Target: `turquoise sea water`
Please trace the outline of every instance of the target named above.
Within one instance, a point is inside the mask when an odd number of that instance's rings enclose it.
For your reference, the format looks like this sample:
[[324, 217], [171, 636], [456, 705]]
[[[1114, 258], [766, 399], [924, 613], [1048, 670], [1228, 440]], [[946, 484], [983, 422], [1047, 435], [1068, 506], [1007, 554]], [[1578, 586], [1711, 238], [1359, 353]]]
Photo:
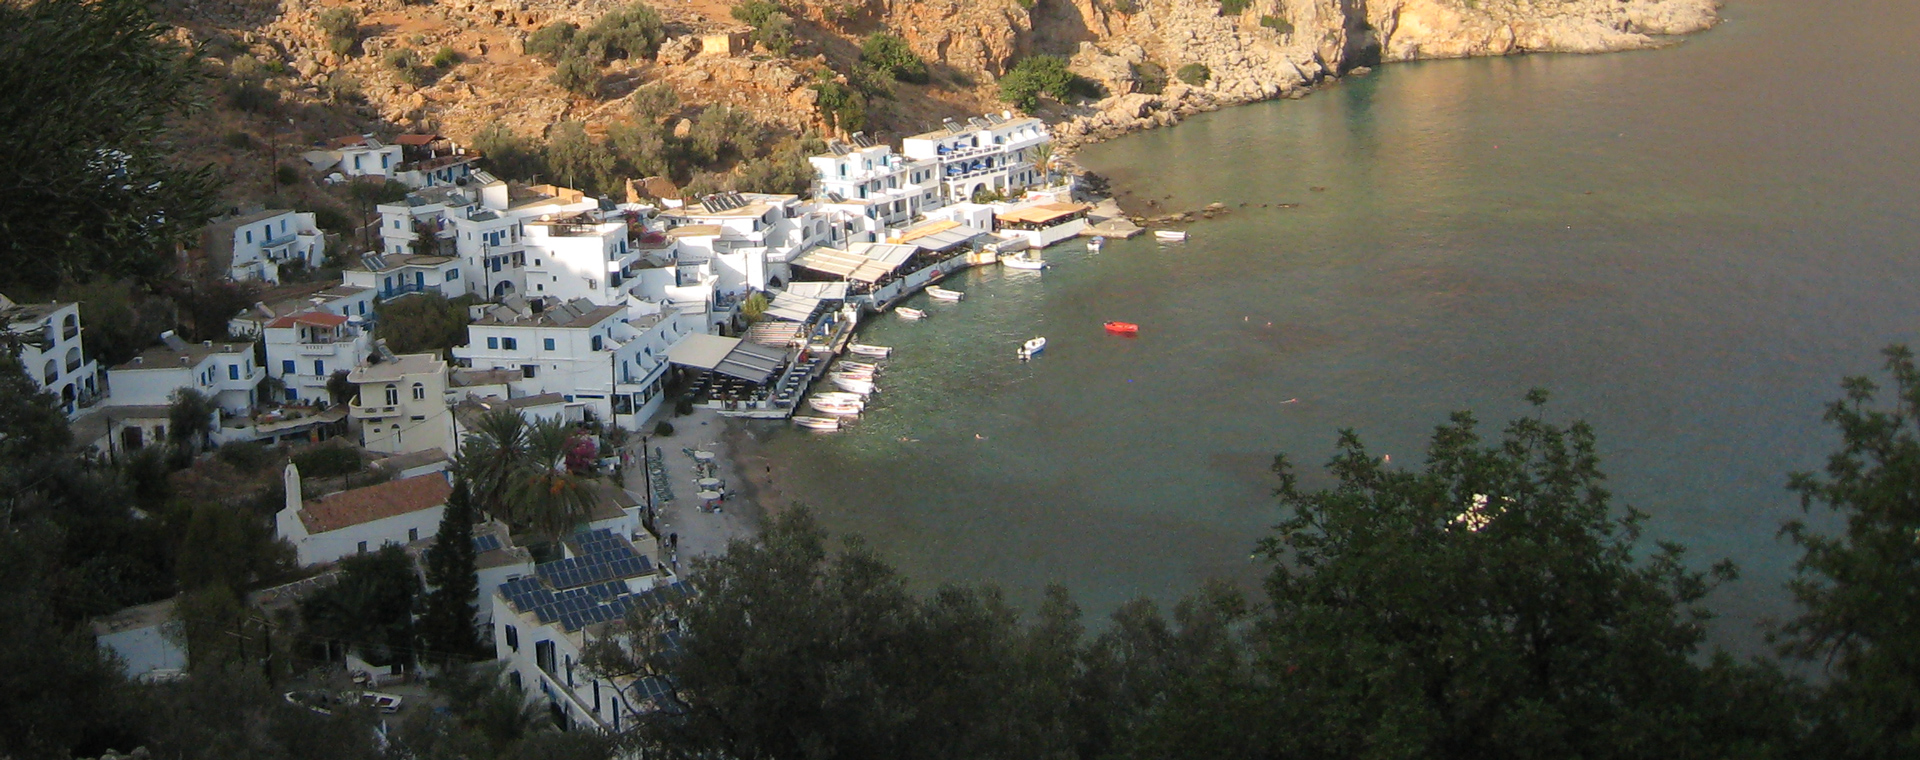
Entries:
[[[1716, 596], [1719, 642], [1748, 651], [1759, 648], [1758, 622], [1791, 612], [1781, 585], [1796, 553], [1774, 534], [1799, 508], [1782, 486], [1789, 470], [1817, 468], [1836, 439], [1818, 418], [1843, 374], [1871, 372], [1885, 343], [1915, 340], [1920, 308], [1920, 128], [1920, 5], [1884, 0], [1818, 4], [1763, 0], [1730, 3], [1725, 25], [1672, 49], [1601, 56], [1546, 56], [1391, 65], [1303, 100], [1237, 107], [1087, 149], [1080, 160], [1124, 188], [1181, 209], [1222, 201], [1233, 213], [1193, 227], [1189, 243], [1113, 242], [1098, 256], [1056, 247], [1045, 275], [982, 268], [946, 284], [971, 294], [963, 304], [908, 303], [937, 313], [925, 323], [882, 318], [861, 339], [899, 347], [859, 428], [827, 436], [771, 426], [754, 430], [774, 462], [779, 501], [811, 503], [832, 530], [862, 533], [919, 582], [993, 580], [1027, 601], [1047, 582], [1066, 583], [1096, 617], [1132, 595], [1171, 599], [1213, 576], [1256, 582], [1248, 548], [1277, 517], [1266, 467], [1280, 450], [1311, 467], [1326, 459], [1338, 429], [1352, 426], [1377, 450], [1412, 465], [1432, 428], [1462, 408], [1495, 425], [1519, 412], [1528, 387], [1550, 388], [1553, 414], [1594, 423], [1617, 497], [1650, 513], [1649, 536], [1687, 543], [1700, 563], [1732, 556], [1746, 578]], [[1043, 358], [1021, 365], [1012, 351], [1033, 334], [1051, 339]], [[1103, 335], [1108, 318], [1141, 323], [1137, 340]]]

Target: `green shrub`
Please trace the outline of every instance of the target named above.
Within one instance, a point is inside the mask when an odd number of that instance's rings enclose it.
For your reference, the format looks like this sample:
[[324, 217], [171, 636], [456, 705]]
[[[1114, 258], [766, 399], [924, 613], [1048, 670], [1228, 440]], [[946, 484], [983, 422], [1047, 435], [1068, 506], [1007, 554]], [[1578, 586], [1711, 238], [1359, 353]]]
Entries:
[[1038, 95], [1044, 93], [1063, 101], [1072, 94], [1079, 78], [1067, 69], [1066, 59], [1051, 55], [1034, 55], [1021, 60], [1000, 80], [1000, 93], [1003, 100], [1029, 112], [1038, 106]]
[[1016, 0], [1016, 3], [1023, 9], [1031, 11], [1037, 5], [1037, 0]]
[[430, 62], [433, 67], [443, 69], [449, 68], [461, 62], [464, 57], [451, 47], [442, 46], [436, 53]]
[[1138, 12], [1139, 8], [1137, 0], [1113, 0], [1111, 7], [1114, 11], [1124, 14], [1130, 15]]
[[1203, 64], [1197, 62], [1184, 65], [1176, 72], [1176, 76], [1182, 81], [1190, 85], [1197, 86], [1203, 85], [1210, 80], [1210, 69]]
[[748, 0], [732, 8], [732, 18], [754, 27], [751, 40], [782, 56], [789, 53], [794, 42], [791, 19], [778, 4], [764, 0]]
[[595, 89], [600, 77], [593, 63], [583, 56], [569, 55], [558, 62], [550, 81], [568, 91], [577, 94], [589, 94]]
[[924, 84], [930, 80], [926, 64], [908, 45], [901, 37], [882, 32], [877, 32], [866, 37], [862, 43], [861, 61], [899, 81]]
[[693, 398], [684, 396], [675, 403], [675, 414], [679, 416], [684, 416], [693, 413], [695, 404]]
[[1219, 16], [1237, 16], [1244, 12], [1251, 4], [1251, 0], [1220, 0]]
[[675, 91], [668, 85], [656, 83], [638, 88], [630, 96], [630, 110], [637, 118], [648, 123], [657, 123], [679, 111], [681, 103]]
[[222, 461], [245, 473], [257, 472], [271, 462], [271, 452], [261, 444], [251, 441], [238, 441], [221, 446], [215, 454]]
[[652, 57], [665, 37], [663, 21], [657, 11], [645, 4], [636, 2], [606, 14], [578, 34], [575, 39], [584, 55], [593, 62], [599, 63], [617, 59], [632, 59]]
[[315, 223], [321, 230], [339, 233], [351, 233], [355, 223], [346, 214], [336, 209], [322, 206], [310, 209], [315, 215]]
[[1132, 64], [1132, 71], [1139, 92], [1150, 94], [1158, 94], [1162, 92], [1167, 81], [1167, 75], [1165, 69], [1156, 63], [1149, 61], [1144, 61], [1137, 64]]
[[382, 56], [382, 64], [394, 72], [401, 81], [418, 87], [425, 79], [424, 72], [421, 68], [417, 54], [410, 48], [395, 48], [386, 51]]
[[528, 180], [547, 171], [540, 147], [533, 139], [518, 135], [503, 124], [496, 122], [481, 130], [472, 141], [471, 147], [483, 156], [495, 174], [506, 179]]
[[817, 106], [832, 128], [850, 132], [863, 129], [865, 125], [865, 98], [853, 88], [823, 76], [811, 86], [818, 95]]
[[269, 111], [279, 103], [278, 94], [258, 83], [250, 80], [232, 80], [226, 84], [226, 96], [229, 103], [234, 108], [251, 113], [263, 113]]
[[351, 8], [342, 7], [322, 12], [316, 20], [321, 31], [328, 36], [329, 47], [334, 53], [344, 55], [352, 51], [359, 41], [359, 14]]
[[347, 475], [359, 472], [364, 468], [364, 464], [357, 452], [350, 448], [342, 446], [320, 446], [294, 454], [291, 458], [303, 477], [321, 478]]
[[1284, 35], [1290, 35], [1294, 30], [1292, 24], [1284, 17], [1272, 15], [1262, 15], [1260, 19], [1260, 25], [1273, 30]]
[[352, 75], [343, 73], [337, 73], [330, 76], [324, 84], [323, 89], [332, 101], [338, 103], [357, 103], [364, 102], [364, 93], [360, 81]]
[[659, 437], [669, 437], [673, 435], [675, 431], [674, 427], [669, 421], [661, 420], [656, 425], [652, 435]]
[[296, 183], [300, 180], [300, 174], [294, 166], [282, 164], [275, 169], [275, 175], [276, 182], [280, 185], [292, 185]]
[[550, 63], [557, 63], [574, 50], [574, 38], [578, 31], [578, 27], [570, 22], [563, 22], [550, 24], [529, 35], [525, 42], [525, 52]]
[[251, 149], [254, 145], [254, 140], [249, 134], [243, 131], [231, 131], [224, 136], [222, 142], [228, 147], [236, 149]]

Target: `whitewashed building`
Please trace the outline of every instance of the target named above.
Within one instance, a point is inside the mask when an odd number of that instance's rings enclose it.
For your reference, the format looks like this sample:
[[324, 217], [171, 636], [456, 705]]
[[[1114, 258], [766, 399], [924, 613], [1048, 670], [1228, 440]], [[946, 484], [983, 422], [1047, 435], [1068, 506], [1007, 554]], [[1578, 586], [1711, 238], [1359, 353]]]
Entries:
[[386, 545], [403, 545], [435, 537], [452, 487], [446, 473], [432, 473], [344, 491], [312, 499], [304, 499], [298, 467], [289, 462], [282, 474], [286, 497], [284, 507], [276, 515], [276, 534], [294, 546], [301, 566], [329, 563], [344, 557], [375, 551]]
[[116, 406], [167, 406], [176, 389], [191, 388], [209, 396], [221, 410], [230, 415], [245, 415], [260, 402], [257, 396], [258, 387], [266, 375], [264, 369], [254, 362], [254, 343], [186, 343], [169, 331], [162, 334], [162, 344], [148, 348], [126, 363], [107, 370], [108, 383], [112, 390], [112, 404]]
[[1010, 196], [1042, 181], [1043, 175], [1033, 161], [1032, 148], [1051, 141], [1049, 130], [1040, 119], [1029, 117], [1013, 117], [1009, 111], [970, 119], [965, 124], [949, 119], [941, 129], [905, 138], [902, 143], [902, 152], [910, 159], [935, 161], [944, 197], [950, 201], [969, 201], [977, 191], [987, 190]]
[[372, 289], [376, 300], [382, 301], [422, 292], [435, 292], [451, 299], [467, 293], [460, 259], [456, 257], [413, 254], [365, 254], [356, 265], [343, 270], [342, 277], [345, 285]]
[[996, 214], [996, 224], [1001, 235], [1023, 238], [1031, 248], [1040, 249], [1077, 236], [1086, 228], [1086, 217], [1090, 207], [1084, 204], [1051, 202], [1025, 205], [1007, 209]]
[[371, 288], [338, 284], [325, 287], [305, 295], [279, 300], [271, 303], [257, 302], [228, 321], [229, 335], [258, 339], [263, 335], [268, 324], [288, 315], [311, 312], [324, 312], [346, 317], [372, 318], [375, 291]]
[[454, 220], [467, 217], [479, 207], [478, 190], [454, 185], [443, 185], [424, 188], [410, 193], [399, 202], [379, 205], [377, 209], [381, 216], [379, 227], [382, 251], [387, 254], [414, 254], [453, 255]]
[[580, 661], [592, 635], [633, 612], [662, 621], [659, 631], [642, 637], [671, 647], [678, 634], [673, 608], [693, 596], [693, 589], [660, 566], [658, 544], [646, 533], [634, 539], [601, 528], [576, 534], [562, 543], [564, 558], [535, 566], [533, 572], [495, 587], [492, 598], [495, 656], [507, 665], [507, 679], [525, 690], [530, 700], [548, 707], [563, 729], [619, 732], [630, 727], [635, 720], [659, 710], [665, 693], [660, 683], [630, 677], [601, 678], [589, 672]]
[[554, 299], [508, 299], [504, 303], [484, 308], [468, 328], [468, 345], [452, 349], [455, 357], [476, 369], [521, 369], [522, 377], [515, 387], [526, 394], [561, 393], [572, 403], [582, 403], [599, 418], [629, 427], [638, 426], [659, 405], [667, 369], [666, 351], [687, 332], [671, 310], [650, 314], [630, 315], [629, 305], [596, 305], [583, 298], [566, 304]]
[[333, 167], [349, 178], [373, 177], [396, 180], [403, 162], [402, 146], [383, 142], [372, 134], [337, 138], [330, 143], [332, 157], [337, 161]]
[[203, 248], [210, 267], [236, 281], [280, 282], [280, 268], [291, 265], [312, 269], [324, 261], [326, 244], [325, 235], [319, 230], [313, 213], [288, 210], [268, 210], [216, 221], [203, 231]]
[[64, 412], [71, 418], [97, 403], [102, 397], [97, 363], [85, 356], [78, 303], [17, 304], [0, 294], [0, 329], [5, 329], [11, 344], [19, 346], [18, 357], [25, 370], [39, 388], [54, 395]]
[[[350, 407], [350, 416], [359, 425], [362, 447], [373, 452], [400, 454], [436, 448], [446, 452], [455, 452], [453, 414], [447, 399], [447, 364], [434, 353], [402, 355], [369, 362], [351, 370], [348, 379], [358, 391]], [[377, 348], [372, 357], [379, 358], [384, 348]]]
[[710, 259], [720, 294], [744, 296], [748, 291], [772, 289], [792, 279], [788, 263], [802, 252], [831, 241], [833, 233], [829, 218], [795, 195], [752, 193], [721, 193], [661, 213], [658, 217], [663, 229], [677, 244], [678, 260], [688, 264]]
[[279, 380], [285, 386], [283, 402], [329, 405], [332, 401], [327, 384], [333, 372], [349, 372], [367, 359], [372, 350], [371, 333], [362, 326], [360, 318], [343, 316], [329, 312], [308, 312], [280, 317], [263, 331], [268, 375]]
[[838, 141], [828, 142], [828, 153], [809, 158], [816, 175], [813, 190], [814, 202], [820, 210], [844, 226], [843, 233], [834, 237], [834, 245], [856, 242], [881, 242], [891, 230], [906, 225], [916, 217], [943, 204], [938, 160], [932, 158], [912, 159], [893, 152], [890, 146], [874, 144], [862, 135], [856, 134], [852, 145]]

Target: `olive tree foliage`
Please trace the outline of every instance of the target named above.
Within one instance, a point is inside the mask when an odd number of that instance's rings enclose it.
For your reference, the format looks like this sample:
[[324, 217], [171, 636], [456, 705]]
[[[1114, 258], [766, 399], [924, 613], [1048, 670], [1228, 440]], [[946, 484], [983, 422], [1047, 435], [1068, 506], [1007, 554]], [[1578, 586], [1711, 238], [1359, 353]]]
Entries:
[[0, 5], [0, 92], [0, 188], [10, 200], [0, 212], [0, 288], [48, 291], [63, 281], [113, 277], [158, 278], [171, 270], [175, 245], [189, 242], [215, 210], [216, 191], [210, 169], [182, 167], [167, 140], [169, 120], [192, 109], [195, 89], [203, 78], [186, 50], [166, 40], [172, 28], [155, 20], [145, 3], [134, 0], [35, 0]]
[[1782, 530], [1804, 553], [1789, 588], [1806, 611], [1782, 629], [1783, 653], [1822, 665], [1830, 679], [1818, 745], [1841, 757], [1890, 758], [1920, 756], [1920, 621], [1911, 612], [1920, 606], [1920, 476], [1920, 374], [1908, 347], [1886, 348], [1884, 369], [1892, 384], [1886, 389], [1867, 377], [1847, 377], [1844, 398], [1828, 405], [1824, 418], [1841, 432], [1841, 448], [1829, 456], [1824, 473], [1797, 473], [1789, 480], [1807, 512], [1831, 512], [1844, 528], [1838, 536], [1823, 533], [1796, 519]]

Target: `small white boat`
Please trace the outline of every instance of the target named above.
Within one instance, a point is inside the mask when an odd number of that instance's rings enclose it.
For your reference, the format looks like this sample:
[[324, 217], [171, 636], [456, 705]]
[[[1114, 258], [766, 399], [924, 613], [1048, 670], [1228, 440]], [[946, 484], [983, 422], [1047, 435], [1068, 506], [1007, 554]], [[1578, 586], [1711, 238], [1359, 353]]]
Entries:
[[864, 395], [875, 393], [877, 389], [872, 380], [866, 380], [829, 374], [828, 379], [835, 387], [843, 391]]
[[816, 395], [808, 399], [808, 405], [815, 410], [824, 413], [838, 415], [856, 415], [863, 411], [864, 402], [852, 402], [836, 399], [825, 399]]
[[852, 343], [847, 347], [850, 352], [864, 356], [879, 357], [886, 357], [890, 355], [892, 349], [890, 347], [866, 344]]
[[861, 380], [870, 381], [874, 380], [876, 374], [870, 371], [848, 370], [835, 370], [828, 375], [831, 377], [838, 377]]
[[850, 402], [860, 404], [864, 407], [865, 399], [859, 394], [840, 391], [821, 391], [813, 393], [811, 398], [827, 400], [834, 400]]
[[916, 309], [904, 307], [899, 307], [894, 310], [903, 318], [915, 320], [926, 318], [926, 312]]
[[951, 290], [935, 286], [930, 286], [926, 288], [927, 294], [933, 299], [945, 301], [960, 301], [965, 299], [965, 292]]
[[1029, 253], [1023, 253], [1018, 255], [1006, 256], [1001, 259], [1001, 264], [1007, 267], [1024, 270], [1040, 270], [1049, 266], [1046, 262]]
[[1100, 252], [1104, 245], [1106, 239], [1102, 236], [1093, 236], [1087, 243], [1087, 250], [1094, 253]]
[[1183, 231], [1171, 230], [1156, 230], [1153, 234], [1157, 240], [1169, 242], [1181, 242], [1187, 240], [1187, 233]]
[[795, 425], [808, 429], [823, 430], [838, 430], [840, 426], [840, 419], [832, 417], [822, 417], [795, 415], [791, 418]]
[[1048, 340], [1044, 337], [1035, 337], [1024, 342], [1016, 354], [1019, 359], [1024, 361], [1029, 359], [1041, 352], [1046, 346]]
[[849, 361], [840, 361], [837, 366], [839, 369], [849, 371], [864, 371], [877, 372], [880, 368], [878, 364]]

